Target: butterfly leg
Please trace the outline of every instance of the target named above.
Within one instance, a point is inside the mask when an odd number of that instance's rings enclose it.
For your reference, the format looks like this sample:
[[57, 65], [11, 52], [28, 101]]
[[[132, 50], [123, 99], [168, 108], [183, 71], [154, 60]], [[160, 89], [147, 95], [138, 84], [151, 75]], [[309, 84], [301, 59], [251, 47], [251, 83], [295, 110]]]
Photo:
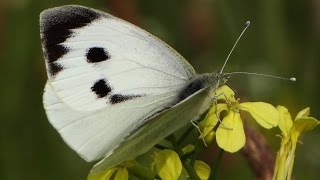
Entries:
[[220, 93], [220, 94], [214, 96], [215, 110], [215, 114], [219, 122], [222, 126], [228, 130], [233, 130], [233, 128], [228, 127], [223, 124], [221, 119], [220, 118], [218, 113], [216, 112], [218, 111], [217, 108], [218, 103], [217, 102], [217, 97], [221, 96], [222, 95], [223, 95], [225, 100], [228, 105], [229, 106], [233, 108], [234, 109], [230, 102], [228, 100], [225, 94], [224, 93]]
[[191, 119], [191, 124], [197, 129], [200, 134], [202, 140], [205, 146], [207, 147], [207, 145], [204, 139], [204, 135], [203, 137], [202, 132], [199, 126], [192, 120]]

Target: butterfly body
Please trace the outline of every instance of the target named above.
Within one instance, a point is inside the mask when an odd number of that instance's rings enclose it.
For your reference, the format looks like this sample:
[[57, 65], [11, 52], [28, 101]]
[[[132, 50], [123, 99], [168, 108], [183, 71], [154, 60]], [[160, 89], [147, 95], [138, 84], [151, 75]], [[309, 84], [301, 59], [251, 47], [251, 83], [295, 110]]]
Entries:
[[91, 161], [106, 158], [101, 167], [107, 167], [144, 153], [162, 139], [194, 120], [209, 107], [213, 100], [212, 94], [221, 78], [219, 74], [196, 74], [191, 65], [179, 54], [169, 46], [149, 33], [125, 21], [103, 12], [81, 6], [69, 5], [49, 9], [42, 12], [40, 16], [40, 31], [48, 78], [43, 99], [45, 108], [49, 121], [56, 128], [68, 145], [87, 161]]

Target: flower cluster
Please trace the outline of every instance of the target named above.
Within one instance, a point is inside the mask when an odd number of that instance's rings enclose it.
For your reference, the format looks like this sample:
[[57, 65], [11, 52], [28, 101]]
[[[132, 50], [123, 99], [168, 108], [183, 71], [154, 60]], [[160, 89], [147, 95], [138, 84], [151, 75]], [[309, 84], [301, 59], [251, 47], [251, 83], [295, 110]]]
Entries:
[[111, 179], [112, 176], [114, 180], [125, 180], [129, 179], [128, 171], [127, 168], [133, 165], [133, 163], [129, 161], [126, 162], [122, 164], [105, 170], [97, 173], [90, 173], [88, 176], [87, 180], [107, 180]]
[[[310, 108], [304, 109], [297, 114], [293, 121], [288, 109], [283, 106], [277, 106], [276, 108], [271, 104], [263, 102], [244, 102], [240, 103], [240, 100], [235, 98], [235, 94], [233, 90], [227, 86], [223, 86], [215, 92], [216, 103], [212, 105], [203, 121], [199, 122], [199, 126], [201, 131], [201, 139], [204, 139], [206, 144], [210, 144], [215, 138], [219, 147], [228, 152], [234, 153], [241, 149], [245, 144], [246, 140], [244, 131], [242, 118], [240, 113], [245, 112], [251, 115], [255, 119], [258, 124], [267, 129], [278, 126], [282, 132], [281, 136], [282, 140], [280, 149], [277, 154], [274, 172], [273, 180], [290, 180], [294, 162], [295, 151], [299, 136], [303, 133], [311, 130], [320, 124], [320, 122], [314, 118], [309, 116], [310, 112]], [[204, 162], [196, 159], [191, 160], [187, 155], [197, 151], [198, 145], [190, 144], [182, 148], [180, 144], [175, 145], [176, 140], [173, 140], [172, 145], [174, 150], [171, 149], [153, 150], [152, 163], [147, 167], [143, 166], [136, 161], [129, 161], [125, 162], [120, 165], [107, 169], [101, 172], [90, 173], [87, 180], [107, 180], [111, 179], [118, 180], [124, 180], [129, 179], [129, 172], [139, 178], [139, 176], [144, 179], [154, 179], [159, 177], [165, 180], [190, 179], [198, 179], [205, 180], [209, 179], [212, 175], [211, 167]]]
[[298, 141], [298, 137], [303, 133], [309, 131], [313, 129], [320, 124], [320, 121], [314, 118], [309, 116], [310, 112], [310, 108], [308, 107], [300, 111], [296, 116], [294, 120], [292, 120], [291, 116], [286, 107], [282, 106], [278, 106], [277, 109], [280, 115], [279, 127], [282, 132], [282, 140], [280, 149], [277, 153], [273, 179], [276, 180], [290, 180], [294, 162], [296, 145]]
[[[216, 91], [217, 103], [213, 104], [204, 120], [200, 123], [200, 127], [202, 127], [202, 136], [209, 145], [212, 141], [215, 136], [218, 146], [226, 151], [233, 153], [238, 151], [244, 146], [246, 141], [244, 132], [243, 123], [240, 115], [240, 111], [244, 111], [249, 113], [263, 128], [269, 129], [278, 125], [279, 121], [279, 114], [276, 108], [270, 104], [263, 102], [248, 102], [240, 103], [238, 99], [235, 98], [235, 94], [233, 90], [227, 86], [223, 86]], [[225, 111], [225, 116], [220, 119], [221, 115]], [[215, 131], [216, 125], [217, 127]]]
[[[154, 160], [152, 166], [153, 171], [159, 175], [161, 179], [168, 180], [172, 180], [179, 179], [179, 177], [183, 177], [186, 179], [190, 176], [185, 172], [187, 171], [183, 171], [182, 164], [180, 158], [176, 152], [172, 150], [166, 149], [165, 150], [161, 150], [155, 153]], [[194, 169], [197, 175], [200, 179], [208, 179], [211, 171], [210, 166], [205, 163], [205, 162], [198, 160], [196, 160], [193, 166]]]

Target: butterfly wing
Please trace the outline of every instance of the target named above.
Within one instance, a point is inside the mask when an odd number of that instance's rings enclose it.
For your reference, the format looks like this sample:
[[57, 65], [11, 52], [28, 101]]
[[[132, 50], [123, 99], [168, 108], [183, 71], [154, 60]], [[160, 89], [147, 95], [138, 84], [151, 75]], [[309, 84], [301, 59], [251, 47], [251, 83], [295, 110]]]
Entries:
[[173, 107], [169, 109], [162, 112], [158, 115], [149, 119], [146, 125], [140, 128], [127, 139], [116, 149], [111, 153], [107, 154], [105, 158], [95, 165], [91, 172], [98, 172], [107, 168], [111, 167], [124, 161], [128, 159], [133, 158], [146, 152], [154, 146], [158, 142], [177, 130], [189, 124], [193, 120], [197, 120], [201, 114], [205, 112], [209, 108], [212, 103], [212, 99], [209, 95], [213, 90], [209, 88], [205, 88], [198, 91]]
[[85, 111], [76, 111], [70, 108], [58, 98], [49, 83], [47, 83], [45, 88], [44, 99], [44, 105], [48, 118], [51, 123], [57, 130], [69, 146], [73, 149], [83, 158], [88, 161], [91, 161], [102, 158], [107, 154], [113, 151], [124, 139], [126, 137], [140, 125], [138, 120], [145, 120], [156, 113], [164, 109], [164, 105], [165, 105], [171, 102], [170, 98], [175, 95], [173, 93], [163, 94], [157, 96], [138, 98], [115, 106], [111, 106], [100, 111], [89, 112]]
[[128, 100], [143, 96], [150, 96], [177, 91], [190, 79], [195, 75], [194, 69], [184, 58], [162, 41], [145, 31], [129, 23], [105, 13], [95, 10], [80, 6], [63, 6], [46, 10], [41, 13], [40, 20], [41, 37], [48, 75], [48, 81], [58, 97], [67, 105], [75, 110], [88, 111], [101, 109]]
[[105, 13], [95, 10], [80, 6], [63, 6], [46, 10], [40, 14], [40, 24], [42, 44], [46, 62], [48, 78], [43, 99], [48, 119], [59, 132], [68, 145], [85, 159], [91, 161], [101, 158], [118, 147], [121, 142], [151, 116], [177, 103], [177, 94], [195, 74], [193, 69], [180, 55], [167, 45], [147, 32], [129, 23]]

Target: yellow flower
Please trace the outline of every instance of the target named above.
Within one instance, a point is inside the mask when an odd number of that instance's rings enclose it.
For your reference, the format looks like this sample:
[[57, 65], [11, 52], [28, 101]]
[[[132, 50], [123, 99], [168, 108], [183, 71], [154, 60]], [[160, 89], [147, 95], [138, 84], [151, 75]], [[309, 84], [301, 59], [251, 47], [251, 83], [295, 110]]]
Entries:
[[129, 167], [133, 166], [133, 162], [129, 161], [127, 161], [117, 166], [110, 168], [107, 169], [97, 173], [93, 172], [90, 172], [87, 178], [87, 180], [109, 180], [114, 174], [114, 178], [111, 179], [116, 180], [128, 180], [129, 176], [128, 174], [127, 167]]
[[[240, 114], [240, 111], [245, 111], [249, 113], [262, 127], [269, 129], [278, 125], [279, 118], [279, 114], [275, 107], [270, 104], [263, 102], [248, 102], [240, 103], [238, 99], [235, 98], [235, 94], [233, 90], [227, 86], [223, 86], [216, 91], [217, 99], [218, 103], [213, 105], [210, 109], [205, 119], [200, 125], [202, 128], [202, 136], [205, 139], [206, 143], [210, 143], [215, 135], [218, 146], [226, 151], [231, 152], [235, 152], [242, 148], [245, 144], [245, 136], [242, 122]], [[221, 119], [221, 123], [219, 123], [219, 117], [223, 111], [227, 114]], [[215, 127], [218, 128], [214, 131]]]
[[167, 149], [163, 150], [162, 150], [155, 152], [155, 154], [153, 158], [154, 160], [152, 164], [152, 169], [156, 171], [159, 176], [164, 180], [177, 180], [179, 177], [181, 173], [182, 169], [182, 164], [178, 155], [175, 151]]
[[280, 149], [277, 153], [273, 179], [276, 180], [283, 180], [285, 179], [290, 180], [293, 167], [295, 154], [296, 144], [298, 141], [298, 137], [303, 133], [311, 130], [315, 128], [320, 122], [316, 119], [312, 117], [309, 117], [310, 111], [309, 107], [304, 109], [297, 114], [294, 121], [292, 120], [291, 116], [288, 111], [288, 109], [283, 106], [278, 106], [277, 109], [279, 111], [280, 117], [279, 127], [282, 132], [282, 140]]
[[[161, 179], [166, 180], [178, 180], [180, 176], [181, 179], [189, 177], [187, 173], [186, 172], [182, 173], [182, 164], [178, 155], [175, 151], [167, 149], [163, 150], [161, 150], [156, 152], [153, 158], [154, 160], [152, 164], [152, 169], [157, 172]], [[199, 177], [202, 180], [206, 180], [210, 177], [211, 170], [210, 166], [204, 162], [199, 160], [195, 160], [193, 167], [196, 173]], [[189, 145], [181, 150], [185, 153], [189, 153], [187, 152], [193, 151], [194, 147], [193, 145]]]
[[194, 168], [197, 174], [201, 180], [208, 180], [211, 172], [211, 169], [209, 165], [202, 161], [198, 160], [196, 160], [194, 166]]

